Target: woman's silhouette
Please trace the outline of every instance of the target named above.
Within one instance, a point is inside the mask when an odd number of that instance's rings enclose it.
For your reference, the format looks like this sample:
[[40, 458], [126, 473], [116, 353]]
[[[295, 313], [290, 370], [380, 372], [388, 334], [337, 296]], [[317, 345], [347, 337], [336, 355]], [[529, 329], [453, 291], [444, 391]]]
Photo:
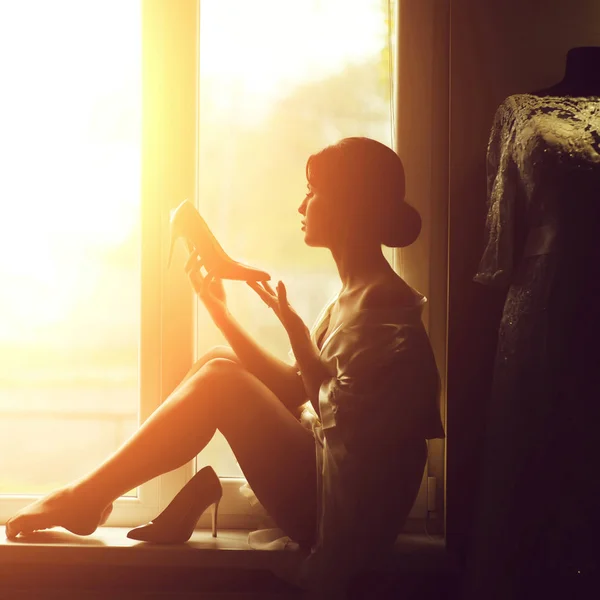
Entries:
[[[89, 535], [108, 518], [114, 500], [133, 488], [194, 458], [219, 429], [230, 445], [255, 495], [281, 529], [301, 546], [312, 549], [306, 572], [317, 581], [332, 580], [373, 564], [390, 549], [416, 498], [426, 459], [426, 439], [444, 436], [438, 405], [438, 372], [420, 316], [426, 299], [404, 282], [385, 259], [380, 246], [403, 247], [415, 241], [422, 225], [417, 211], [404, 201], [404, 171], [399, 157], [385, 145], [368, 138], [346, 138], [308, 158], [306, 169], [309, 190], [300, 207], [306, 245], [330, 249], [343, 285], [335, 299], [325, 308], [311, 333], [287, 301], [285, 285], [249, 284], [278, 315], [289, 336], [296, 363], [292, 366], [270, 355], [251, 338], [229, 313], [221, 282], [217, 279], [207, 286], [197, 268], [188, 271], [193, 286], [231, 347], [215, 347], [198, 360], [177, 388], [122, 447], [92, 472], [23, 509], [6, 523], [7, 538], [59, 525], [77, 534]], [[137, 539], [159, 540], [169, 529], [184, 542], [185, 502], [207, 505], [216, 497], [214, 479], [206, 475], [206, 493], [201, 486], [178, 501], [182, 510], [166, 509], [161, 518], [143, 528]]]

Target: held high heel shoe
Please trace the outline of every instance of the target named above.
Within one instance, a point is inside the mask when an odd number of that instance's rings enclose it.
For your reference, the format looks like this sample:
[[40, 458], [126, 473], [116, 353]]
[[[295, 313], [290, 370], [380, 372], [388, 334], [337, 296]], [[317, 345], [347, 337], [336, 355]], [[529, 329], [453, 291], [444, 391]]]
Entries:
[[230, 258], [223, 249], [194, 205], [188, 200], [184, 200], [179, 206], [170, 212], [170, 227], [171, 237], [168, 263], [170, 267], [175, 241], [180, 237], [184, 237], [188, 243], [188, 248], [199, 257], [198, 267], [204, 266], [207, 271], [207, 279], [215, 278], [248, 281], [270, 281], [270, 275], [265, 272], [238, 262]]
[[222, 488], [218, 477], [211, 467], [207, 466], [196, 473], [186, 484], [174, 498], [164, 511], [159, 514], [154, 520], [147, 524], [134, 528], [127, 533], [127, 538], [143, 541], [164, 544], [183, 543], [189, 540], [200, 517], [208, 507], [212, 505], [212, 536], [217, 538], [217, 515], [218, 507], [222, 494]]

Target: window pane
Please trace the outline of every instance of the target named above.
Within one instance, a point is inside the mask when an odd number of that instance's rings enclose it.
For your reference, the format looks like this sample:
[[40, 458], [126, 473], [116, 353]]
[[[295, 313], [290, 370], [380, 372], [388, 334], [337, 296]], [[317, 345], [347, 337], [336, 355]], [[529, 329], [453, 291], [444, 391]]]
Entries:
[[[285, 281], [291, 303], [309, 325], [340, 284], [331, 255], [325, 250], [305, 247], [297, 209], [306, 191], [305, 164], [309, 155], [346, 136], [368, 136], [392, 146], [392, 127], [388, 1], [304, 0], [289, 1], [273, 0], [237, 1], [201, 0], [200, 63], [199, 208], [211, 228], [231, 257], [268, 271], [275, 280]], [[258, 341], [277, 356], [287, 360], [289, 347], [287, 335], [274, 315], [243, 282], [225, 282], [231, 311]], [[218, 433], [198, 461], [212, 464], [222, 477], [242, 475], [223, 438]], [[198, 355], [224, 340], [201, 305], [198, 310]]]
[[139, 254], [141, 81], [140, 0], [105, 0], [100, 2], [30, 0], [0, 3], [0, 74], [4, 90], [0, 100], [0, 209], [0, 455], [2, 459], [1, 493], [42, 493], [85, 473], [120, 445], [138, 425], [138, 358], [140, 286], [140, 258]]

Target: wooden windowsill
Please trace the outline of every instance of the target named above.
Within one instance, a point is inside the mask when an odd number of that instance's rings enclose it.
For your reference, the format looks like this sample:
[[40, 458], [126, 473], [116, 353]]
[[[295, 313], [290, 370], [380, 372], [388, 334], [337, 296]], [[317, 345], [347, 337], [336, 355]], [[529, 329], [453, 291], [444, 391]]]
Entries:
[[37, 532], [27, 537], [13, 541], [5, 539], [4, 527], [0, 527], [0, 564], [70, 564], [74, 565], [91, 564], [130, 566], [157, 566], [202, 567], [263, 568], [269, 565], [292, 562], [299, 560], [299, 553], [291, 551], [271, 552], [254, 551], [247, 543], [248, 530], [218, 530], [218, 537], [213, 538], [209, 530], [196, 530], [187, 544], [161, 545], [149, 544], [126, 538], [127, 528], [101, 527], [94, 534], [84, 537], [74, 535], [62, 529]]
[[[196, 589], [200, 581], [204, 589], [221, 592], [225, 587], [233, 591], [258, 589], [287, 594], [297, 589], [286, 582], [286, 574], [292, 573], [299, 567], [303, 557], [301, 552], [293, 550], [266, 551], [252, 549], [247, 542], [248, 530], [219, 530], [217, 538], [213, 538], [208, 530], [196, 530], [188, 543], [173, 545], [151, 545], [126, 538], [127, 528], [100, 527], [93, 535], [85, 537], [73, 535], [63, 529], [38, 532], [26, 538], [10, 541], [5, 539], [4, 527], [0, 527], [0, 587], [23, 586], [31, 590], [49, 586], [53, 589], [98, 589], [108, 585], [119, 590], [135, 589], [164, 590], [187, 585]], [[407, 533], [399, 536], [392, 570], [397, 573], [426, 578], [437, 575], [452, 576], [455, 571], [447, 555], [442, 537]]]
[[[5, 538], [4, 526], [0, 526], [0, 564], [47, 563], [91, 564], [96, 563], [126, 565], [166, 566], [172, 564], [180, 566], [197, 566], [201, 564], [208, 567], [226, 566], [246, 568], [270, 568], [274, 565], [299, 563], [302, 559], [302, 553], [292, 550], [270, 551], [256, 550], [250, 547], [247, 541], [248, 531], [239, 529], [219, 530], [218, 537], [213, 538], [208, 530], [196, 530], [187, 544], [156, 545], [139, 542], [126, 537], [127, 528], [111, 527], [101, 527], [93, 535], [84, 537], [74, 535], [62, 529], [36, 532], [27, 537], [12, 541]], [[452, 569], [446, 554], [443, 537], [406, 533], [399, 536], [396, 545], [396, 556], [398, 561], [435, 570]]]

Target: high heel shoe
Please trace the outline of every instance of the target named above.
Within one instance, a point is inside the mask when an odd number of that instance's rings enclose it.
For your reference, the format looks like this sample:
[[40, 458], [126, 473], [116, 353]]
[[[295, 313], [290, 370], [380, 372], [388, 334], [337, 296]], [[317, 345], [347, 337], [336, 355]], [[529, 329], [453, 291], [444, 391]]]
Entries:
[[134, 528], [127, 533], [128, 538], [137, 540], [164, 544], [183, 543], [189, 540], [200, 517], [208, 507], [212, 505], [212, 536], [217, 538], [217, 524], [218, 506], [222, 496], [222, 489], [219, 478], [211, 467], [207, 466], [196, 473], [178, 493], [167, 507], [150, 523]]
[[180, 237], [184, 237], [188, 243], [188, 250], [193, 245], [193, 251], [199, 258], [198, 267], [204, 266], [207, 271], [207, 279], [215, 278], [248, 281], [270, 281], [270, 275], [264, 271], [240, 263], [230, 258], [223, 249], [194, 205], [188, 200], [184, 200], [178, 207], [170, 211], [170, 230], [171, 236], [168, 266], [170, 266], [175, 242]]

